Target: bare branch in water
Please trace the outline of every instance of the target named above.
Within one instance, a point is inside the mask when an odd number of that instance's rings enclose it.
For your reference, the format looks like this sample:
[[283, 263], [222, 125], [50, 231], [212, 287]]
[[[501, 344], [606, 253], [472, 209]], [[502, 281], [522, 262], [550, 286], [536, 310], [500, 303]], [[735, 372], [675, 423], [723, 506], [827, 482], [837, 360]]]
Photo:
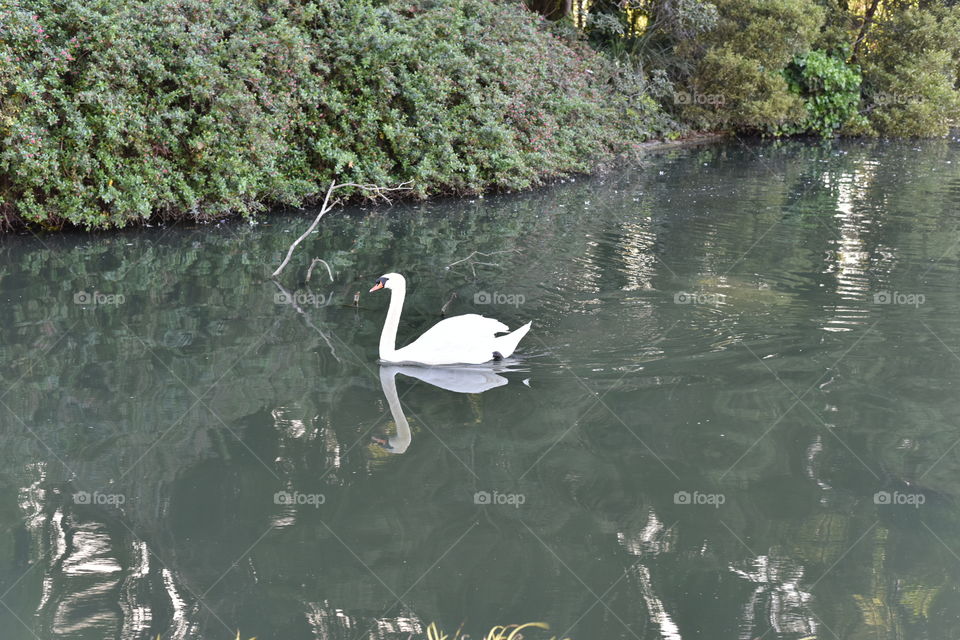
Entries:
[[336, 186], [336, 182], [331, 182], [326, 194], [323, 204], [318, 214], [313, 222], [303, 234], [293, 242], [289, 248], [285, 258], [277, 269], [273, 273], [271, 277], [275, 278], [279, 275], [289, 262], [295, 249], [317, 226], [322, 218], [332, 207], [330, 204], [330, 197]]
[[334, 187], [336, 189], [348, 187], [354, 187], [362, 190], [368, 193], [370, 198], [380, 198], [389, 203], [393, 202], [385, 194], [396, 191], [408, 191], [412, 189], [413, 181], [411, 180], [399, 184], [394, 187], [384, 187], [372, 184], [343, 183], [339, 184]]
[[372, 199], [380, 198], [387, 202], [391, 202], [387, 194], [391, 192], [408, 190], [412, 188], [412, 181], [408, 181], [394, 187], [382, 187], [371, 184], [346, 183], [338, 184], [333, 180], [326, 193], [322, 207], [313, 222], [304, 233], [291, 244], [285, 258], [277, 269], [272, 273], [271, 277], [276, 278], [288, 264], [297, 246], [314, 231], [323, 216], [340, 203], [339, 199], [331, 201], [331, 195], [335, 190], [350, 187], [358, 188], [366, 193]]
[[475, 278], [476, 276], [475, 265], [500, 267], [498, 263], [481, 262], [473, 259], [476, 256], [489, 257], [495, 255], [509, 253], [520, 253], [519, 249], [510, 249], [506, 250], [498, 251], [487, 253], [478, 251], [474, 251], [466, 257], [451, 263], [444, 268], [448, 270], [452, 267], [467, 261]]

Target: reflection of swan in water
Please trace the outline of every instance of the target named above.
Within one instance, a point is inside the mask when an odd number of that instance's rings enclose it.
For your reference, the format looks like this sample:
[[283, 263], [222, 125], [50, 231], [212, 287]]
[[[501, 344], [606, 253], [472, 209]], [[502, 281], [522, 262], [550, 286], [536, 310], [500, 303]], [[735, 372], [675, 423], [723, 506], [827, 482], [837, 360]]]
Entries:
[[459, 393], [480, 393], [507, 384], [508, 379], [495, 373], [493, 368], [472, 366], [452, 367], [386, 366], [381, 366], [379, 374], [381, 385], [396, 427], [396, 435], [386, 438], [373, 437], [375, 441], [391, 453], [400, 454], [404, 453], [411, 443], [412, 435], [401, 405], [397, 391], [395, 377], [398, 373], [415, 378], [437, 387]]

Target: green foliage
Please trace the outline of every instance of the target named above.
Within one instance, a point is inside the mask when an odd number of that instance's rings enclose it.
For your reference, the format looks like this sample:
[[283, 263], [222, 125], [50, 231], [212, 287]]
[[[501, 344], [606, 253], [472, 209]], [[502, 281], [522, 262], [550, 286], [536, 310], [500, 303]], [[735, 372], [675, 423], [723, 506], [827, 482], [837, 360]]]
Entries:
[[862, 58], [864, 74], [864, 95], [870, 123], [877, 133], [886, 136], [915, 137], [943, 136], [947, 133], [950, 123], [960, 117], [960, 91], [956, 89], [957, 75], [960, 65], [960, 5], [950, 8], [936, 7], [925, 9], [907, 7], [892, 13], [870, 31]]
[[598, 0], [591, 7], [585, 30], [595, 47], [646, 71], [651, 79], [664, 76], [671, 91], [652, 91], [682, 123], [700, 129], [723, 129], [777, 135], [814, 133], [826, 136], [836, 133], [899, 136], [939, 136], [960, 118], [960, 4], [952, 0], [881, 0], [877, 13], [864, 26], [864, 10], [873, 4], [834, 0], [641, 0], [625, 4], [608, 0]]
[[700, 39], [699, 50], [694, 47], [682, 54], [699, 61], [687, 85], [689, 98], [683, 104], [681, 114], [700, 128], [731, 128], [739, 130], [771, 133], [805, 118], [802, 99], [790, 91], [781, 72], [795, 57], [808, 51], [823, 20], [823, 10], [812, 0], [717, 0], [720, 17], [716, 28]]
[[564, 173], [587, 170], [672, 127], [634, 75], [600, 57], [581, 44], [554, 35], [518, 4], [473, 0], [377, 3], [372, 0], [269, 0], [137, 0], [121, 3], [104, 0], [0, 0], [0, 214], [48, 226], [121, 227], [157, 214], [208, 218], [231, 212], [251, 213], [268, 204], [297, 204], [323, 191], [330, 180], [391, 184], [413, 179], [418, 194], [472, 193], [491, 188], [523, 188]]
[[813, 49], [826, 51], [830, 55], [846, 58], [850, 56], [853, 41], [862, 23], [862, 10], [855, 5], [851, 6], [850, 0], [817, 0], [817, 3], [824, 9], [824, 21], [813, 44]]
[[834, 57], [823, 51], [814, 51], [796, 57], [784, 72], [790, 91], [803, 98], [808, 117], [801, 122], [782, 127], [782, 133], [791, 134], [813, 133], [826, 137], [833, 136], [843, 125], [866, 126], [866, 119], [859, 114], [861, 75], [858, 67], [845, 62], [846, 56]]
[[718, 17], [716, 5], [706, 0], [642, 0], [631, 2], [627, 5], [619, 0], [595, 0], [590, 5], [584, 28], [589, 41], [600, 50], [619, 59], [644, 59], [648, 67], [667, 68], [678, 61], [672, 54], [673, 49], [711, 30], [716, 24]]
[[[530, 635], [530, 630], [534, 629], [549, 630], [549, 625], [542, 622], [534, 622], [522, 624], [499, 625], [494, 627], [484, 636], [483, 640], [522, 640]], [[452, 636], [442, 631], [434, 621], [427, 629], [427, 640], [467, 640], [470, 635], [461, 635], [461, 629], [456, 630]], [[550, 636], [551, 640], [557, 640], [557, 636]], [[568, 637], [563, 640], [570, 640]]]

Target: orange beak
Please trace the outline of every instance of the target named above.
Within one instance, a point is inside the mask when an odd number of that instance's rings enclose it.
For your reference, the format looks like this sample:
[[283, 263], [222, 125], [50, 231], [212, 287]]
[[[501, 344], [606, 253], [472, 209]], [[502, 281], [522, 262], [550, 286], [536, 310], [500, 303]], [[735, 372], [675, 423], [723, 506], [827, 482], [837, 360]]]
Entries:
[[382, 282], [378, 281], [369, 291], [369, 292], [373, 292], [378, 290], [384, 288], [384, 284]]

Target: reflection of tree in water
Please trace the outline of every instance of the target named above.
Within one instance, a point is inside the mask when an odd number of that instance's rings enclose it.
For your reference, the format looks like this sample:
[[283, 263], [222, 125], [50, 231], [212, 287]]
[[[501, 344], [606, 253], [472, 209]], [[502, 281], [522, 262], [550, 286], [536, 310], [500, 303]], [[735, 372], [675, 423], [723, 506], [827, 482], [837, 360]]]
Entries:
[[[275, 318], [288, 311], [273, 304], [273, 292], [249, 277], [260, 272], [264, 241], [282, 248], [287, 238], [279, 234], [254, 234], [242, 228], [228, 232], [195, 234], [173, 231], [154, 246], [155, 236], [140, 236], [136, 252], [125, 249], [117, 236], [81, 243], [35, 261], [40, 251], [27, 252], [25, 263], [34, 280], [33, 296], [51, 303], [42, 309], [28, 301], [6, 307], [16, 337], [5, 347], [8, 384], [33, 367], [7, 402], [21, 419], [6, 429], [8, 469], [22, 468], [18, 460], [45, 459], [42, 496], [51, 506], [30, 512], [33, 552], [50, 562], [40, 613], [56, 629], [118, 630], [123, 624], [162, 630], [177, 608], [217, 626], [196, 599], [242, 553], [221, 530], [263, 530], [262, 525], [239, 516], [251, 509], [222, 499], [243, 490], [245, 502], [257, 493], [251, 489], [283, 486], [278, 482], [306, 468], [323, 471], [325, 488], [347, 485], [367, 466], [364, 446], [353, 446], [372, 425], [355, 422], [359, 406], [368, 409], [379, 392], [356, 363], [343, 368], [329, 356], [326, 345], [295, 322], [280, 326]], [[353, 222], [329, 226], [326, 256], [348, 280], [359, 265], [361, 275], [385, 263], [376, 246], [387, 247], [395, 223], [376, 215], [356, 230]], [[68, 502], [53, 509], [49, 486], [64, 491], [106, 489], [128, 497], [120, 515], [133, 532], [115, 522], [106, 524], [96, 508], [78, 509]], [[482, 241], [476, 232], [458, 246], [450, 245], [446, 221], [434, 219], [430, 233], [417, 235], [420, 244], [396, 260], [418, 265], [424, 256], [446, 257]], [[315, 309], [315, 322], [336, 325], [336, 339], [359, 349], [352, 335], [359, 327], [372, 336], [374, 324], [355, 310]], [[108, 310], [82, 310], [71, 303], [72, 290], [113, 287], [126, 293], [127, 306]], [[499, 250], [510, 235], [511, 216], [500, 216], [489, 242]], [[216, 542], [213, 548], [176, 542], [178, 528]], [[128, 616], [118, 603], [125, 592], [148, 594]], [[163, 560], [144, 564], [141, 538]], [[260, 247], [254, 260], [244, 251], [245, 243], [256, 235]], [[448, 222], [463, 228], [477, 227], [470, 215]], [[355, 246], [365, 247], [365, 263], [353, 264]], [[106, 258], [120, 250], [136, 257], [120, 262]], [[90, 586], [78, 588], [76, 561]], [[36, 477], [20, 477], [16, 484], [39, 483]], [[354, 565], [341, 582], [357, 580]], [[52, 349], [44, 358], [34, 358], [41, 349]], [[383, 594], [366, 598], [379, 605]], [[148, 578], [149, 588], [133, 588]], [[261, 491], [267, 504], [273, 492]], [[177, 516], [180, 509], [194, 517]]]
[[[398, 392], [411, 420], [414, 441], [405, 454], [377, 462], [368, 440], [392, 418], [373, 365], [382, 310], [304, 307], [312, 324], [328, 332], [340, 360], [302, 316], [273, 302], [276, 289], [262, 278], [289, 243], [288, 220], [272, 219], [273, 229], [242, 227], [50, 240], [53, 251], [7, 243], [0, 251], [20, 271], [2, 273], [2, 377], [10, 391], [2, 416], [2, 518], [14, 528], [0, 572], [13, 602], [17, 613], [35, 611], [41, 638], [226, 633], [217, 619], [264, 637], [354, 637], [368, 627], [374, 637], [405, 637], [435, 618], [447, 628], [525, 620], [530, 611], [562, 628], [590, 609], [569, 635], [594, 638], [597, 629], [630, 638], [613, 613], [641, 637], [695, 636], [708, 609], [718, 628], [742, 637], [838, 633], [849, 638], [954, 635], [955, 566], [949, 552], [911, 519], [875, 509], [871, 499], [879, 484], [851, 450], [888, 483], [924, 491], [932, 502], [920, 516], [950, 547], [960, 548], [949, 504], [957, 494], [958, 459], [950, 454], [926, 472], [955, 439], [956, 406], [941, 399], [954, 374], [932, 336], [898, 360], [864, 357], [903, 337], [882, 322], [804, 398], [830, 427], [797, 406], [761, 439], [796, 398], [737, 343], [744, 340], [798, 395], [852, 344], [857, 330], [810, 338], [809, 317], [869, 317], [874, 309], [849, 297], [851, 278], [876, 277], [868, 286], [907, 289], [917, 277], [897, 270], [899, 252], [954, 261], [938, 210], [905, 217], [935, 184], [922, 179], [924, 162], [941, 163], [936, 146], [913, 167], [874, 161], [869, 145], [844, 156], [798, 146], [765, 153], [777, 181], [744, 152], [724, 148], [687, 152], [655, 171], [602, 185], [592, 180], [452, 213], [438, 205], [330, 219], [309, 251], [331, 262], [341, 302], [390, 264], [419, 275], [420, 293], [409, 309], [409, 336], [431, 323], [452, 290], [468, 301], [480, 287], [540, 288], [516, 314], [533, 318], [558, 344], [530, 344], [533, 389], [516, 383], [470, 399], [397, 377]], [[683, 512], [670, 498], [683, 487], [715, 487], [729, 498], [719, 513]], [[469, 253], [513, 249], [478, 282], [443, 267]], [[525, 508], [477, 511], [471, 495], [492, 488], [522, 491]], [[725, 293], [722, 305], [692, 308], [671, 303], [674, 292], [692, 285]], [[80, 308], [71, 301], [77, 290], [122, 291], [128, 302], [114, 309]], [[273, 504], [273, 493], [286, 489], [324, 493], [324, 508]], [[121, 511], [71, 502], [77, 489], [126, 495]], [[326, 282], [302, 287], [307, 259], [288, 270], [287, 286], [330, 291]], [[632, 331], [630, 340], [611, 340], [603, 317], [612, 313]], [[935, 268], [926, 278], [944, 304], [957, 302]], [[960, 338], [944, 320], [928, 318], [949, 345]], [[572, 376], [573, 372], [601, 394], [621, 425]], [[876, 384], [902, 390], [896, 398], [874, 398]], [[399, 595], [428, 572], [399, 605], [380, 579]], [[583, 583], [599, 595], [621, 576], [601, 607]], [[559, 443], [557, 427], [578, 423]]]
[[756, 620], [766, 618], [765, 622], [777, 634], [815, 635], [819, 627], [808, 608], [812, 598], [811, 594], [803, 590], [803, 568], [797, 564], [793, 558], [762, 555], [754, 559], [750, 566], [742, 569], [731, 565], [731, 572], [756, 585], [755, 589], [744, 609], [742, 621], [743, 638], [752, 638], [757, 627], [763, 625]]

